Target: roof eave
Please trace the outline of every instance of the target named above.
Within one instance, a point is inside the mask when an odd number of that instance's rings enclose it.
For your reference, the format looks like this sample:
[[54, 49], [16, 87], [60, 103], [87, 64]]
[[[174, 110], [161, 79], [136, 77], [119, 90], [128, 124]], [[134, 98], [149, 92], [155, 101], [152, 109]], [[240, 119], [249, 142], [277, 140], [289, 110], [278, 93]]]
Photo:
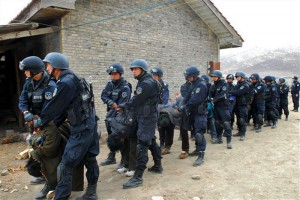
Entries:
[[243, 39], [234, 28], [222, 14], [214, 5], [210, 0], [185, 0], [186, 2], [191, 8], [203, 21], [216, 35], [218, 37], [220, 49], [233, 48], [238, 47], [242, 47], [242, 45], [244, 41]]

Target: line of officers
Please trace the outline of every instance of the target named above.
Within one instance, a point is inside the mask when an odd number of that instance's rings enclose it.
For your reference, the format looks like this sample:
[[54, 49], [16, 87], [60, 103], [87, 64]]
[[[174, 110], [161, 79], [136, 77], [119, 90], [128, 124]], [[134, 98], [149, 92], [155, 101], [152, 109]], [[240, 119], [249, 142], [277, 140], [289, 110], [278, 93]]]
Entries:
[[[109, 138], [113, 138], [114, 126], [119, 126], [112, 121], [124, 107], [127, 111], [136, 105], [135, 112], [137, 123], [137, 130], [124, 140], [120, 149], [121, 155], [121, 161], [117, 167], [117, 171], [133, 178], [123, 185], [124, 189], [136, 187], [142, 184], [142, 177], [148, 161], [148, 148], [153, 158], [154, 165], [147, 170], [156, 173], [162, 173], [163, 169], [161, 161], [162, 155], [169, 154], [173, 143], [175, 124], [171, 122], [172, 117], [164, 108], [171, 107], [186, 116], [190, 126], [185, 126], [184, 121], [180, 126], [180, 137], [182, 141], [182, 151], [178, 158], [183, 159], [189, 156], [198, 156], [192, 166], [200, 166], [204, 161], [204, 156], [206, 148], [206, 141], [204, 134], [209, 130], [212, 140], [212, 144], [222, 144], [225, 136], [228, 149], [232, 149], [232, 136], [240, 136], [240, 141], [244, 141], [246, 137], [247, 125], [252, 117], [254, 126], [253, 130], [261, 133], [263, 124], [275, 129], [283, 112], [288, 121], [288, 97], [289, 89], [284, 78], [280, 78], [277, 84], [274, 76], [266, 76], [262, 79], [257, 72], [248, 77], [242, 72], [238, 72], [234, 75], [229, 73], [224, 81], [222, 71], [215, 70], [209, 76], [205, 75], [200, 76], [200, 71], [196, 66], [189, 66], [184, 72], [185, 82], [181, 86], [175, 102], [170, 101], [169, 86], [163, 79], [163, 69], [159, 67], [150, 68], [145, 60], [139, 59], [133, 62], [130, 68], [138, 82], [133, 98], [131, 95], [131, 85], [122, 77], [124, 70], [120, 64], [112, 64], [107, 71], [111, 78], [103, 90], [101, 96], [102, 100], [107, 106], [106, 126]], [[115, 156], [117, 149], [110, 148], [109, 156], [100, 164], [103, 166], [117, 163]], [[189, 148], [188, 130], [192, 132], [195, 142], [196, 149], [190, 153]], [[232, 135], [232, 129], [235, 117], [237, 121], [238, 133]], [[296, 82], [292, 87], [292, 93], [299, 93], [299, 87]], [[155, 130], [157, 126], [160, 144], [156, 144]], [[153, 90], [156, 86], [154, 79], [159, 83], [158, 91]], [[232, 82], [237, 79], [237, 85]], [[139, 74], [135, 72], [138, 68]]]
[[[272, 121], [272, 127], [276, 129], [278, 113], [277, 107], [279, 96], [278, 91], [286, 92], [284, 81], [280, 85], [280, 91], [269, 76], [264, 78], [264, 85], [257, 74], [253, 74], [250, 78], [253, 84], [249, 84], [244, 73], [236, 72], [237, 85], [233, 87], [222, 79], [221, 71], [214, 71], [211, 75], [214, 84], [210, 85], [209, 78], [204, 74], [201, 78], [199, 69], [193, 65], [185, 70], [184, 75], [186, 81], [181, 87], [176, 102], [170, 102], [168, 85], [162, 80], [163, 72], [161, 68], [155, 67], [150, 70], [147, 62], [141, 58], [132, 61], [130, 67], [133, 77], [138, 81], [132, 96], [132, 86], [122, 77], [124, 70], [120, 64], [112, 64], [107, 71], [111, 78], [103, 90], [101, 96], [102, 101], [107, 105], [107, 115], [105, 120], [108, 134], [112, 136], [117, 128], [120, 133], [123, 128], [119, 129], [112, 123], [118, 121], [118, 117], [124, 115], [126, 123], [135, 128], [131, 133], [121, 140], [121, 146], [120, 150], [122, 157], [120, 165], [117, 169], [119, 173], [128, 172], [127, 175], [132, 177], [122, 187], [126, 189], [140, 186], [143, 182], [143, 174], [149, 159], [147, 150], [150, 150], [155, 164], [147, 170], [156, 173], [162, 173], [163, 169], [161, 164], [162, 154], [168, 154], [173, 143], [174, 129], [175, 125], [171, 123], [164, 123], [169, 116], [162, 112], [158, 112], [158, 104], [168, 106], [177, 110], [189, 124], [180, 126], [180, 130], [182, 138], [182, 152], [179, 158], [184, 158], [190, 155], [198, 156], [193, 165], [198, 166], [204, 162], [204, 155], [206, 148], [206, 140], [204, 136], [208, 124], [212, 137], [213, 143], [222, 143], [222, 136], [226, 137], [227, 148], [231, 150], [232, 125], [233, 113], [236, 112], [240, 139], [245, 139], [248, 116], [249, 94], [253, 95], [253, 117], [257, 130], [261, 129], [263, 115], [266, 113], [267, 121]], [[99, 153], [99, 137], [97, 131], [97, 123], [99, 119], [95, 112], [92, 85], [86, 88], [82, 78], [69, 69], [69, 60], [65, 55], [57, 52], [51, 52], [42, 60], [35, 56], [29, 56], [20, 62], [20, 70], [24, 72], [27, 78], [20, 96], [19, 107], [24, 116], [24, 120], [29, 126], [31, 131], [30, 144], [33, 148], [30, 160], [27, 165], [28, 172], [35, 177], [44, 177], [46, 181], [42, 190], [36, 195], [35, 199], [45, 199], [51, 190], [55, 194], [53, 199], [69, 199], [72, 191], [83, 190], [83, 177], [77, 176], [83, 173], [83, 166], [87, 168], [86, 176], [88, 184], [86, 191], [79, 199], [98, 199], [97, 192], [97, 184], [99, 176], [99, 168], [96, 157]], [[101, 163], [102, 166], [116, 163], [115, 154], [118, 149], [111, 149], [108, 158]], [[197, 148], [189, 154], [188, 130], [192, 130]], [[156, 142], [155, 131], [158, 124], [160, 147]], [[285, 115], [288, 116], [287, 99], [283, 104]], [[227, 76], [227, 81], [235, 78]]]

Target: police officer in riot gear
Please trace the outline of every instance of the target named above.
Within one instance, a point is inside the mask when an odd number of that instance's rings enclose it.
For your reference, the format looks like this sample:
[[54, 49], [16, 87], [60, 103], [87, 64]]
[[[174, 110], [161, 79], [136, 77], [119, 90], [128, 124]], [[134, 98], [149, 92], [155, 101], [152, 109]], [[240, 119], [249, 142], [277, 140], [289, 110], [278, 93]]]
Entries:
[[[212, 144], [218, 144], [219, 142], [217, 138], [217, 134], [216, 129], [214, 115], [213, 117], [214, 106], [213, 102], [210, 97], [209, 94], [211, 92], [209, 92], [212, 85], [210, 82], [210, 77], [207, 75], [205, 74], [200, 77], [205, 81], [208, 91], [208, 97], [207, 112], [208, 110], [207, 119], [207, 128], [211, 136], [212, 140]], [[222, 137], [221, 140], [222, 142]]]
[[195, 153], [197, 153], [198, 157], [193, 164], [193, 166], [198, 166], [204, 163], [204, 156], [206, 148], [206, 141], [204, 135], [206, 131], [207, 125], [207, 97], [208, 91], [206, 84], [203, 79], [199, 77], [200, 73], [199, 69], [195, 66], [191, 66], [186, 69], [184, 73], [185, 78], [191, 83], [191, 86], [189, 92], [186, 97], [186, 100], [185, 104], [179, 107], [179, 111], [185, 111], [189, 113], [191, 118], [191, 123], [193, 127], [195, 135], [194, 134], [196, 144], [196, 148]]
[[[168, 154], [170, 153], [170, 149], [173, 143], [174, 131], [175, 125], [171, 124], [169, 118], [168, 113], [159, 110], [158, 128], [159, 134], [161, 153], [163, 155]], [[163, 75], [163, 70], [159, 67], [155, 67], [150, 70], [150, 71], [153, 76], [153, 78], [159, 82], [161, 86], [161, 93], [160, 91], [161, 100], [159, 108], [162, 108], [168, 104], [169, 98], [169, 87], [167, 83], [162, 79]]]
[[251, 108], [253, 115], [253, 120], [255, 123], [254, 129], [257, 133], [260, 132], [261, 132], [261, 128], [263, 124], [263, 117], [265, 110], [265, 92], [266, 88], [265, 84], [260, 81], [260, 77], [259, 74], [255, 73], [253, 73], [250, 77], [250, 79], [252, 83], [252, 88], [251, 92], [253, 95], [252, 110]]
[[235, 110], [237, 118], [239, 131], [238, 133], [233, 136], [240, 136], [240, 141], [244, 141], [245, 139], [246, 132], [247, 128], [248, 112], [248, 108], [247, 107], [249, 99], [248, 100], [248, 95], [250, 91], [250, 87], [247, 81], [246, 80], [246, 75], [242, 72], [236, 72], [235, 76], [238, 82], [234, 90], [233, 90], [229, 92], [231, 95], [236, 97], [236, 105]]
[[[47, 74], [44, 70], [45, 66], [43, 62], [39, 57], [33, 56], [29, 56], [21, 61], [19, 66], [20, 70], [24, 72], [27, 78], [23, 87], [23, 89], [19, 98], [19, 108], [24, 115], [24, 119], [27, 125], [29, 125], [31, 135], [33, 131], [33, 120], [41, 115], [42, 109], [45, 101], [45, 97], [47, 98], [51, 96], [54, 90], [55, 86], [55, 82], [50, 80], [49, 76]], [[47, 182], [44, 187], [40, 193], [39, 192], [35, 199], [44, 198], [49, 190], [49, 186]], [[45, 179], [42, 175], [29, 183], [34, 184], [45, 183]], [[30, 143], [31, 143], [33, 136], [32, 134], [31, 136]]]
[[[107, 73], [111, 76], [111, 80], [107, 83], [101, 94], [101, 99], [103, 103], [107, 105], [107, 113], [105, 121], [106, 127], [109, 136], [111, 133], [111, 127], [110, 123], [111, 119], [115, 117], [117, 113], [117, 111], [116, 110], [119, 104], [127, 102], [130, 99], [131, 95], [131, 89], [128, 84], [128, 82], [121, 76], [124, 74], [124, 70], [121, 64], [112, 64], [107, 71]], [[117, 163], [116, 162], [115, 156], [115, 152], [110, 152], [107, 158], [102, 162], [101, 163], [102, 166], [113, 164]]]
[[295, 76], [293, 78], [292, 87], [291, 85], [291, 90], [293, 105], [294, 107], [292, 111], [297, 112], [298, 112], [299, 104], [299, 99], [300, 83], [298, 82], [298, 78], [299, 77]]
[[263, 80], [264, 80], [266, 85], [265, 102], [265, 107], [266, 111], [267, 119], [272, 121], [272, 123], [273, 123], [271, 128], [273, 129], [277, 128], [277, 115], [276, 113], [278, 112], [277, 107], [277, 99], [278, 93], [276, 85], [273, 82], [273, 78], [270, 76], [265, 76]]
[[[231, 127], [233, 127], [234, 122], [235, 118], [234, 114], [235, 102], [235, 96], [229, 94], [229, 108], [231, 119], [231, 123], [230, 121]], [[234, 79], [234, 75], [233, 74], [229, 74], [226, 76], [226, 80], [228, 85], [228, 90], [229, 92], [233, 90], [235, 88], [235, 84], [233, 83]]]
[[55, 94], [51, 100], [44, 106], [41, 116], [41, 119], [35, 122], [35, 126], [43, 127], [51, 122], [54, 117], [65, 113], [71, 125], [71, 133], [69, 137], [60, 163], [57, 168], [58, 180], [58, 185], [56, 186], [54, 199], [67, 199], [71, 196], [72, 180], [72, 169], [76, 166], [78, 166], [82, 161], [87, 169], [86, 176], [88, 184], [85, 194], [78, 199], [98, 199], [96, 190], [99, 174], [99, 169], [96, 157], [99, 153], [99, 137], [97, 131], [97, 117], [93, 105], [93, 101], [91, 92], [85, 81], [69, 69], [69, 62], [67, 57], [61, 53], [54, 52], [47, 54], [43, 61], [45, 62], [47, 72], [52, 75], [57, 81], [57, 89]]
[[142, 177], [148, 161], [148, 149], [151, 151], [155, 165], [149, 169], [149, 171], [159, 173], [161, 173], [163, 169], [162, 170], [161, 160], [162, 158], [160, 150], [155, 140], [155, 131], [157, 120], [157, 106], [159, 102], [159, 86], [157, 82], [152, 78], [152, 74], [148, 73], [147, 72], [149, 68], [147, 62], [142, 59], [135, 59], [131, 64], [130, 68], [133, 74], [134, 78], [138, 80], [134, 94], [130, 101], [121, 106], [119, 104], [119, 108], [120, 113], [122, 109], [134, 109], [134, 113], [135, 112], [138, 130], [137, 131], [137, 163], [135, 172], [133, 177], [127, 182], [122, 185], [124, 189], [132, 188], [140, 186], [143, 182]]
[[288, 105], [288, 99], [289, 87], [287, 86], [284, 78], [280, 78], [279, 81], [279, 90], [280, 100], [279, 115], [279, 119], [281, 119], [282, 111], [283, 110], [285, 115], [285, 119], [287, 122], [289, 114]]
[[[227, 145], [227, 149], [232, 149], [231, 139], [232, 135], [232, 132], [230, 122], [230, 114], [228, 105], [229, 105], [228, 99], [229, 101], [228, 85], [224, 79], [222, 79], [222, 72], [218, 70], [214, 70], [210, 75], [211, 76], [213, 81], [214, 81], [214, 85], [211, 87], [209, 96], [213, 99], [214, 107], [213, 116], [214, 114], [216, 128], [217, 132], [217, 137], [220, 143], [221, 140], [222, 142], [222, 134], [226, 137]], [[224, 130], [224, 135], [223, 133]]]

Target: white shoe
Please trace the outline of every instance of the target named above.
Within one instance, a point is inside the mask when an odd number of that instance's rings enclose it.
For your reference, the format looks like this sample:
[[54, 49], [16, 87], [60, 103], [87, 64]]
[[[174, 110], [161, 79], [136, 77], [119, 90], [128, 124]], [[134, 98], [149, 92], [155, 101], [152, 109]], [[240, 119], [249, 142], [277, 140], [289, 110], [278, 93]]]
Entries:
[[119, 169], [117, 169], [118, 174], [119, 173], [124, 173], [128, 171], [128, 169], [124, 167], [123, 167]]
[[135, 171], [136, 170], [132, 170], [128, 171], [125, 173], [126, 177], [132, 177], [134, 175]]

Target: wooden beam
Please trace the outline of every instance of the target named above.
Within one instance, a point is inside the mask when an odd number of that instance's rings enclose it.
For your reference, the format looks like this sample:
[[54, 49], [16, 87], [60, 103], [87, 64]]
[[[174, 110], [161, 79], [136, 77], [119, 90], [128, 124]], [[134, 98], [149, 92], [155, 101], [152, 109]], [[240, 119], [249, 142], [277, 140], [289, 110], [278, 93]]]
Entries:
[[20, 31], [3, 34], [0, 34], [0, 41], [2, 41], [12, 39], [16, 39], [25, 37], [29, 37], [39, 35], [46, 34], [54, 32], [54, 29], [51, 27], [47, 27], [49, 28], [43, 28], [32, 30]]

